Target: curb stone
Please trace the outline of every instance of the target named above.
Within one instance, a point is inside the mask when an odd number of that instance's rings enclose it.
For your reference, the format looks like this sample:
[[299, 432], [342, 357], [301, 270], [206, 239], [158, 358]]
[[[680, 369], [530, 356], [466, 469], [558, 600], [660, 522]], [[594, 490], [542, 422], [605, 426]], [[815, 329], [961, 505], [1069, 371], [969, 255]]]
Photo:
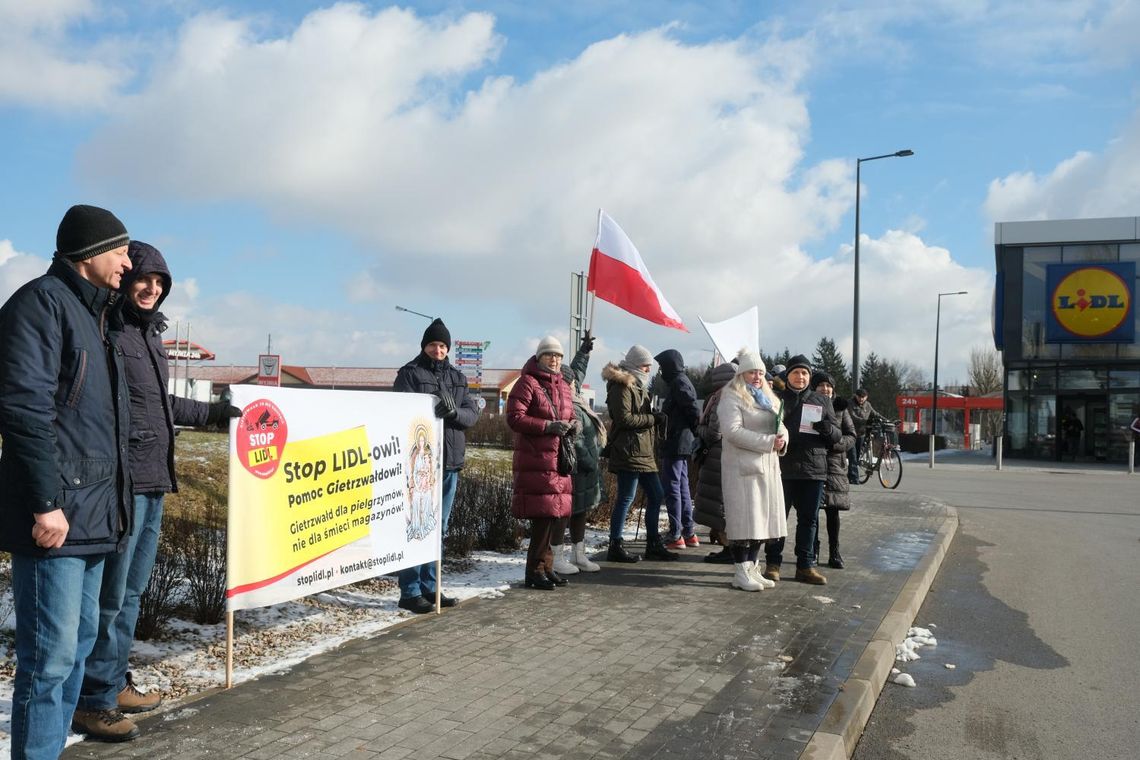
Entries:
[[904, 640], [935, 578], [957, 530], [959, 521], [957, 510], [946, 506], [944, 520], [925, 555], [904, 585], [891, 608], [876, 631], [821, 723], [819, 729], [811, 738], [800, 756], [801, 760], [848, 760], [853, 753], [895, 661], [895, 645]]

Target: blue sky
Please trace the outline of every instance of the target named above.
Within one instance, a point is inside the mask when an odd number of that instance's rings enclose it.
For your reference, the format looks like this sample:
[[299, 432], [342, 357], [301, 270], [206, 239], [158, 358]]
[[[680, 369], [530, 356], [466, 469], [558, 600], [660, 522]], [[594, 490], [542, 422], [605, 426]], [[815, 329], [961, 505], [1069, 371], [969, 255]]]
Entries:
[[1140, 2], [648, 2], [644, 3], [420, 2], [397, 7], [365, 3], [46, 0], [0, 4], [0, 298], [47, 267], [61, 213], [80, 201], [112, 208], [135, 237], [162, 248], [176, 276], [167, 316], [192, 323], [194, 336], [227, 364], [252, 364], [270, 332], [286, 363], [395, 367], [415, 354], [425, 322], [394, 305], [443, 316], [455, 339], [490, 340], [489, 365], [519, 367], [544, 333], [567, 336], [569, 272], [587, 269], [598, 206], [605, 207], [637, 244], [655, 280], [693, 331], [688, 335], [652, 325], [602, 303], [596, 309], [600, 359], [618, 358], [631, 343], [681, 350], [691, 364], [710, 357], [696, 316], [717, 322], [759, 304], [763, 349], [811, 352], [820, 336], [832, 337], [850, 357], [855, 159], [910, 148], [916, 156], [863, 164], [861, 357], [873, 351], [931, 374], [936, 292], [967, 289], [970, 295], [943, 302], [940, 378], [964, 378], [970, 349], [989, 345], [994, 221], [1140, 214], [1140, 94], [1133, 31], [1140, 27]]

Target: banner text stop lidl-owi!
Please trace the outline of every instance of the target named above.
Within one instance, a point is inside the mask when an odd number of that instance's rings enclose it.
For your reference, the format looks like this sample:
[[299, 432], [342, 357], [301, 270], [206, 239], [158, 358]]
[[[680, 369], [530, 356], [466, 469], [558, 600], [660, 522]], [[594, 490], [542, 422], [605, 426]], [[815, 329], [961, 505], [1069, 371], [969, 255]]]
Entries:
[[272, 605], [440, 558], [441, 531], [442, 427], [433, 414], [433, 397], [419, 394], [301, 389], [240, 385], [232, 387], [232, 403], [243, 410], [230, 441], [227, 584], [227, 610], [237, 610]]

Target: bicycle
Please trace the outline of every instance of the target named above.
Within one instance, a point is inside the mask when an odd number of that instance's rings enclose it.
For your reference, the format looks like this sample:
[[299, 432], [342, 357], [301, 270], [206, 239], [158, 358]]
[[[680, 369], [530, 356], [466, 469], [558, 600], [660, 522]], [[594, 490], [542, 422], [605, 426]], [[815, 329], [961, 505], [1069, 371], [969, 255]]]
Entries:
[[898, 441], [897, 428], [898, 421], [894, 421], [878, 418], [870, 422], [864, 435], [858, 465], [859, 472], [858, 483], [863, 484], [869, 480], [872, 472], [877, 472], [879, 481], [884, 488], [896, 489], [901, 482], [902, 474], [902, 463]]

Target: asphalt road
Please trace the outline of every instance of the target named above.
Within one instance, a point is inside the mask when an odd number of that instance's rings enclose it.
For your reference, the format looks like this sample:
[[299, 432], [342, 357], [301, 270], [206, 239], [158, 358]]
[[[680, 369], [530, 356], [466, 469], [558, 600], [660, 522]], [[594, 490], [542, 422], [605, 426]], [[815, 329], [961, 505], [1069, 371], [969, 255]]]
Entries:
[[[986, 457], [944, 457], [933, 471], [924, 462], [907, 461], [901, 490], [929, 496], [959, 509], [960, 528], [915, 625], [934, 624], [938, 647], [920, 650], [923, 659], [898, 666], [915, 678], [916, 689], [886, 684], [854, 756], [858, 760], [1040, 758], [1140, 758], [1140, 712], [1136, 707], [1140, 673], [1140, 474], [1045, 465], [1036, 470], [1016, 463], [998, 473]], [[856, 490], [880, 487], [872, 482]]]

